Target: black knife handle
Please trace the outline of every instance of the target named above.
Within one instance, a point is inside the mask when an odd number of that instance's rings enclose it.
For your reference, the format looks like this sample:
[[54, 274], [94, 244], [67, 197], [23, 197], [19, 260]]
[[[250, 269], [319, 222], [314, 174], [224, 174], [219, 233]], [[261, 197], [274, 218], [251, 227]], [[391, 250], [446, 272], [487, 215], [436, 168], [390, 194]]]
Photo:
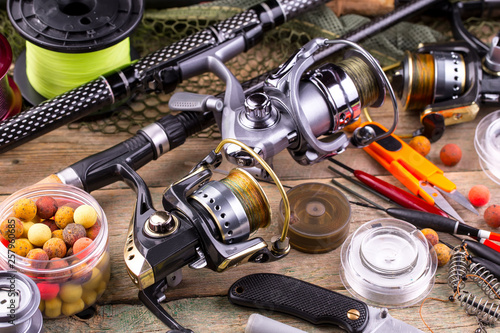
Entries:
[[281, 312], [295, 316], [314, 324], [331, 324], [339, 326], [349, 332], [362, 332], [368, 322], [369, 316], [368, 307], [365, 303], [324, 288], [297, 279], [282, 275], [267, 273], [260, 273], [246, 276], [238, 280], [230, 287], [228, 296], [231, 303], [244, 306]]

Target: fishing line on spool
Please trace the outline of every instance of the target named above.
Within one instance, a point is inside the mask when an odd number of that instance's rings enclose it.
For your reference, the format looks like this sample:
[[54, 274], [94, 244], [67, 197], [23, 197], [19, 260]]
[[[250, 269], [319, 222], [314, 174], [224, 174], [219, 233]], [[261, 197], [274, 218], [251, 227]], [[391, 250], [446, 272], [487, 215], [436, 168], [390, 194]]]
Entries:
[[130, 51], [130, 42], [128, 37], [117, 44], [105, 49], [93, 52], [85, 53], [69, 53], [55, 52], [38, 46], [27, 41], [26, 44], [26, 74], [30, 84], [37, 92], [45, 98], [50, 99], [92, 80], [113, 69], [129, 64], [131, 60]]
[[20, 88], [22, 95], [30, 104], [35, 105], [95, 79], [101, 75], [126, 65], [137, 56], [130, 46], [129, 35], [141, 20], [144, 6], [143, 1], [137, 0], [100, 1], [92, 0], [49, 0], [45, 1], [35, 0], [29, 3], [21, 0], [13, 0], [8, 3], [7, 10], [11, 23], [26, 41], [26, 51], [19, 56], [14, 71], [14, 77]]

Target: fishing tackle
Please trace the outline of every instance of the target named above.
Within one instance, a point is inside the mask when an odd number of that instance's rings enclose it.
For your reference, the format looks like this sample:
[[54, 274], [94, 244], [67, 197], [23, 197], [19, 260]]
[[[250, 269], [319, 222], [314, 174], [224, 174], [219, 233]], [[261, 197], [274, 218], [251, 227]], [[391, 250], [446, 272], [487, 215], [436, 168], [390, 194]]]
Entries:
[[106, 107], [116, 106], [118, 102], [122, 102], [140, 93], [167, 93], [173, 91], [179, 82], [205, 72], [212, 61], [224, 62], [247, 50], [258, 42], [265, 32], [301, 14], [326, 2], [326, 0], [268, 0], [249, 9], [154, 52], [126, 66], [102, 75], [91, 81], [46, 101], [0, 123], [0, 152], [6, 151], [55, 129]]
[[500, 283], [496, 277], [486, 267], [480, 263], [475, 262], [471, 262], [469, 266], [469, 271], [472, 276], [472, 280], [482, 289], [487, 296], [491, 299], [500, 298], [496, 295], [500, 295]]
[[456, 299], [460, 301], [460, 305], [463, 307], [467, 314], [477, 316], [479, 321], [492, 325], [493, 324], [500, 319], [500, 304], [493, 303], [487, 299], [483, 298], [479, 298], [475, 295], [468, 292], [463, 293], [458, 295]]
[[[215, 97], [203, 96], [195, 100], [190, 100], [190, 105], [194, 106], [193, 110], [206, 109], [206, 112], [192, 111], [186, 111], [167, 115], [155, 122], [138, 131], [136, 135], [110, 148], [96, 154], [87, 157], [71, 165], [48, 177], [47, 181], [54, 181], [72, 185], [89, 192], [93, 191], [120, 180], [115, 170], [118, 166], [125, 165], [136, 171], [149, 162], [158, 158], [169, 151], [183, 144], [188, 137], [214, 124], [216, 114], [222, 111], [224, 92]], [[414, 0], [398, 8], [385, 16], [375, 19], [354, 31], [347, 33], [344, 37], [350, 40], [360, 40], [405, 18], [414, 15], [440, 1], [438, 0]], [[263, 88], [265, 80], [272, 72], [258, 76], [241, 84], [244, 94], [249, 94]], [[318, 60], [322, 60], [332, 53], [337, 51], [348, 44], [336, 44], [318, 50], [314, 57]], [[2, 143], [0, 133], [0, 153], [11, 148], [25, 140], [30, 140], [32, 137], [17, 137], [13, 135], [10, 144]], [[0, 123], [0, 132], [9, 130], [11, 124]]]
[[[246, 262], [264, 263], [280, 259], [287, 255], [290, 249], [287, 233], [290, 220], [290, 206], [284, 189], [279, 180], [267, 163], [248, 147], [236, 140], [226, 139], [183, 178], [170, 186], [163, 194], [163, 209], [158, 210], [153, 207], [150, 191], [145, 183], [136, 172], [126, 167], [120, 169], [119, 174], [123, 179], [137, 194], [137, 201], [124, 249], [124, 258], [128, 273], [135, 285], [140, 289], [139, 298], [156, 316], [172, 329], [181, 332], [192, 332], [179, 325], [158, 303], [166, 298], [164, 292], [167, 286], [173, 287], [182, 281], [181, 268], [187, 265], [193, 269], [207, 268], [219, 272]], [[262, 238], [248, 238], [252, 233], [269, 225], [271, 220], [270, 205], [264, 192], [256, 180], [247, 171], [237, 168], [232, 170], [227, 177], [219, 181], [211, 180], [213, 169], [219, 166], [222, 160], [221, 150], [225, 144], [237, 145], [252, 155], [271, 176], [281, 193], [285, 212], [285, 218], [281, 235], [272, 239], [270, 248]]]
[[[500, 283], [496, 277], [492, 274], [479, 258], [470, 258], [466, 245], [461, 245], [453, 249], [453, 254], [450, 260], [448, 272], [448, 284], [456, 295], [452, 296], [459, 301], [467, 314], [476, 316], [481, 330], [484, 324], [492, 325], [500, 319], [500, 304], [492, 302], [487, 298], [494, 299], [498, 299], [500, 294]], [[475, 282], [483, 291], [488, 298], [483, 297], [479, 297], [467, 291], [462, 290], [465, 286], [465, 281], [469, 278]]]
[[[374, 58], [358, 45], [346, 40], [331, 40], [316, 38], [307, 43], [265, 80], [262, 89], [245, 94], [241, 85], [228, 69], [217, 64], [210, 69], [226, 82], [226, 89], [222, 111], [215, 114], [223, 138], [237, 138], [252, 148], [270, 164], [272, 157], [286, 148], [295, 160], [302, 165], [308, 165], [343, 152], [348, 146], [363, 147], [374, 141], [388, 137], [394, 130], [398, 120], [398, 108], [396, 98], [387, 78]], [[378, 107], [383, 103], [387, 89], [394, 107], [392, 126], [387, 133], [376, 133], [368, 127], [358, 127], [350, 138], [341, 130], [348, 124], [359, 118], [362, 108], [368, 105]], [[308, 68], [318, 61], [314, 53], [327, 47], [345, 44], [350, 47], [342, 61], [337, 64], [328, 63], [304, 74]], [[192, 93], [180, 92], [173, 95], [169, 102], [170, 109], [186, 111], [185, 105], [189, 102], [198, 105], [188, 110], [206, 111], [201, 100], [206, 97]], [[248, 168], [258, 166], [257, 162], [243, 150], [230, 145], [224, 150], [228, 160], [239, 166]]]
[[420, 112], [420, 120], [423, 126], [412, 135], [424, 135], [432, 142], [437, 141], [443, 134], [446, 126], [471, 121], [476, 117], [481, 103], [500, 104], [500, 45], [499, 40], [500, 34], [495, 37], [489, 47], [465, 29], [462, 18], [466, 12], [468, 16], [475, 16], [487, 13], [493, 13], [499, 5], [499, 1], [493, 1], [486, 3], [482, 1], [472, 1], [465, 3], [459, 2], [449, 6], [453, 31], [456, 41], [423, 45], [413, 52], [406, 51], [402, 63], [393, 76], [391, 81], [404, 109]]
[[462, 280], [468, 272], [468, 265], [466, 260], [467, 254], [462, 248], [455, 248], [453, 254], [450, 259], [449, 263], [448, 278], [448, 284], [454, 291], [458, 288], [456, 287], [463, 288], [466, 283]]
[[[70, 184], [90, 192], [119, 180], [125, 181], [137, 194], [135, 213], [125, 244], [124, 255], [131, 278], [141, 290], [138, 295], [145, 305], [173, 330], [188, 332], [172, 319], [158, 303], [165, 299], [165, 288], [174, 286], [181, 281], [180, 268], [186, 265], [194, 267], [206, 267], [221, 271], [235, 263], [248, 261], [261, 262], [276, 260], [287, 254], [287, 228], [285, 224], [280, 238], [273, 242], [270, 250], [259, 239], [245, 240], [246, 232], [258, 228], [263, 224], [246, 222], [242, 218], [234, 221], [247, 227], [228, 230], [223, 234], [227, 225], [213, 219], [219, 211], [216, 202], [201, 204], [202, 192], [197, 197], [200, 201], [194, 200], [195, 188], [211, 178], [211, 168], [217, 166], [221, 157], [220, 151], [212, 153], [187, 176], [174, 184], [165, 193], [163, 204], [166, 213], [156, 214], [148, 187], [135, 171], [150, 161], [183, 144], [187, 137], [213, 124], [215, 118], [220, 122], [224, 105], [222, 101], [241, 102], [240, 107], [244, 107], [243, 94], [233, 95], [235, 89], [249, 95], [264, 87], [263, 77], [258, 77], [240, 85], [222, 62], [211, 58], [211, 69], [232, 83], [223, 95], [216, 96], [203, 96], [190, 100], [191, 109], [175, 115], [168, 115], [140, 130], [135, 136], [108, 149], [77, 162], [45, 180]], [[375, 30], [431, 4], [437, 0], [420, 0], [396, 10], [397, 17], [389, 16], [377, 22]], [[297, 53], [302, 57], [298, 58], [306, 67], [303, 56], [313, 56], [303, 50], [318, 49], [318, 55], [338, 51], [338, 46], [353, 45], [351, 41], [328, 46], [323, 40], [314, 40], [312, 48], [308, 46]], [[253, 147], [239, 149], [247, 146], [238, 144], [226, 138], [232, 148], [236, 147], [258, 165], [272, 178], [272, 173], [264, 167], [266, 161]], [[375, 71], [369, 77], [371, 82], [381, 82], [373, 85], [377, 94], [368, 94], [368, 102], [374, 103], [375, 96], [382, 99], [385, 80]], [[361, 68], [374, 66], [364, 51], [358, 50], [351, 53]], [[236, 191], [231, 191], [218, 183], [208, 188], [221, 198], [225, 197], [216, 192], [223, 193], [234, 198]], [[244, 171], [237, 171], [237, 179], [245, 179], [254, 184], [253, 177]], [[241, 200], [232, 199], [231, 211], [241, 211]], [[366, 36], [367, 31], [362, 29], [355, 32], [352, 36]], [[289, 113], [279, 113], [279, 120], [283, 116], [293, 123]], [[235, 257], [231, 256], [234, 250], [243, 250]], [[332, 69], [330, 73], [341, 73], [343, 69]], [[339, 122], [338, 132], [346, 123]], [[357, 66], [348, 61], [345, 67]], [[256, 107], [255, 112], [258, 120], [260, 111]], [[246, 202], [257, 202], [244, 196]], [[154, 233], [162, 234], [159, 238], [153, 237]], [[298, 77], [298, 71], [289, 71]], [[234, 241], [235, 233], [240, 241]], [[225, 244], [224, 239], [234, 243]], [[358, 82], [367, 82], [362, 77]], [[324, 59], [316, 55], [315, 60]], [[356, 103], [354, 109], [359, 112]], [[345, 75], [346, 80], [353, 81]], [[350, 142], [344, 138], [345, 143]]]

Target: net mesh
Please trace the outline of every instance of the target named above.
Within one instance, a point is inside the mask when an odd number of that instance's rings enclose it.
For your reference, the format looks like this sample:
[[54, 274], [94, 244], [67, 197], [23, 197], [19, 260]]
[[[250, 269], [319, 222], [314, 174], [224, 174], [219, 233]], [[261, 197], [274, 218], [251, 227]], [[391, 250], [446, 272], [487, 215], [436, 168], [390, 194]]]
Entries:
[[[314, 37], [336, 38], [368, 22], [368, 18], [353, 14], [337, 17], [329, 8], [322, 6], [301, 16], [266, 34], [263, 41], [247, 52], [228, 62], [227, 65], [241, 82], [245, 81], [275, 68], [290, 56], [295, 50]], [[261, 0], [219, 0], [203, 4], [182, 8], [158, 9], [146, 9], [140, 25], [136, 28], [131, 37], [132, 46], [141, 57], [217, 22], [230, 17], [253, 5], [261, 2]], [[110, 134], [121, 132], [135, 133], [139, 129], [155, 121], [170, 112], [167, 104], [171, 94], [151, 94], [138, 96], [134, 99], [125, 103], [109, 116], [96, 120], [74, 122], [68, 126], [75, 129], [85, 126], [92, 131]], [[426, 25], [402, 22], [360, 44], [379, 60], [383, 67], [401, 60], [404, 50], [414, 50], [419, 43], [436, 42], [450, 37]], [[175, 91], [186, 91], [204, 94], [216, 94], [224, 90], [224, 84], [214, 75], [209, 73], [184, 81]], [[24, 41], [13, 28], [5, 11], [0, 10], [0, 32], [6, 36], [12, 46], [14, 59], [24, 50]], [[492, 34], [491, 31], [498, 31], [498, 24], [470, 20], [465, 23], [476, 33]], [[220, 139], [220, 134], [216, 125], [196, 135], [200, 137]]]

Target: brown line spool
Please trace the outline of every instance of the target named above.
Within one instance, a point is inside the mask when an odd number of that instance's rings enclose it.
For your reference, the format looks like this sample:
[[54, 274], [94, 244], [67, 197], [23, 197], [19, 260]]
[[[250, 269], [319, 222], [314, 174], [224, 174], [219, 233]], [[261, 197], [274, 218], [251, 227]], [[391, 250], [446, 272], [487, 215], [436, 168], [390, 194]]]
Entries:
[[[308, 253], [323, 253], [331, 251], [339, 247], [348, 236], [351, 217], [351, 212], [350, 205], [344, 194], [335, 188], [329, 185], [321, 183], [305, 183], [294, 187], [287, 192], [292, 215], [290, 226], [288, 234], [291, 246], [300, 251]], [[284, 218], [283, 213], [283, 202], [281, 202], [279, 220], [280, 227], [282, 227]]]

